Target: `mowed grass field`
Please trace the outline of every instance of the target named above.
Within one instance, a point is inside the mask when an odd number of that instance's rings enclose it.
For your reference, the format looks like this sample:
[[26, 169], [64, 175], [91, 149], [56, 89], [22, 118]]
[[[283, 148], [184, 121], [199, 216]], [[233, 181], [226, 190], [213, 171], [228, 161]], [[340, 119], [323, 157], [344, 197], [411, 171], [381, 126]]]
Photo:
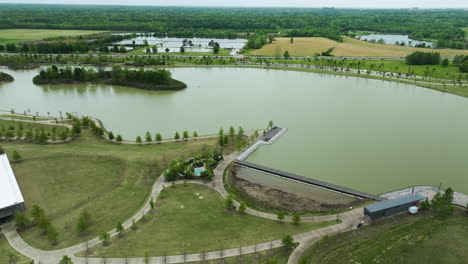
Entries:
[[[24, 162], [13, 163], [13, 169], [18, 178], [21, 190], [24, 195], [28, 215], [32, 206], [36, 203], [42, 206], [50, 216], [58, 212], [72, 208], [68, 214], [52, 218], [52, 223], [59, 233], [57, 246], [52, 246], [36, 227], [19, 232], [23, 239], [32, 246], [41, 249], [50, 250], [68, 247], [95, 237], [100, 233], [114, 228], [117, 222], [129, 219], [146, 201], [155, 179], [168, 164], [172, 160], [185, 156], [190, 156], [200, 152], [204, 147], [211, 147], [217, 144], [216, 139], [203, 139], [185, 142], [169, 143], [143, 146], [133, 145], [124, 145], [108, 142], [91, 134], [88, 130], [83, 130], [82, 135], [78, 138], [66, 144], [59, 144], [39, 145], [22, 142], [4, 142], [0, 143], [10, 157], [14, 150], [18, 151], [24, 158]], [[90, 213], [92, 223], [88, 234], [84, 236], [78, 235], [76, 231], [77, 220], [84, 209]], [[147, 177], [150, 166], [154, 169], [151, 177]], [[106, 192], [97, 198], [93, 196], [102, 192]], [[113, 188], [109, 191], [110, 184], [117, 184]], [[76, 204], [82, 204], [78, 208], [74, 208]], [[92, 202], [86, 202], [89, 196]]]
[[99, 245], [92, 248], [92, 256], [107, 257], [143, 257], [147, 251], [150, 256], [158, 256], [189, 253], [227, 249], [280, 239], [286, 235], [292, 235], [335, 224], [335, 221], [310, 223], [303, 223], [296, 225], [289, 223], [281, 224], [275, 221], [261, 218], [246, 214], [242, 215], [235, 211], [227, 211], [224, 206], [224, 199], [214, 190], [205, 186], [193, 184], [165, 188], [167, 193], [163, 199], [158, 199], [154, 214], [147, 214], [147, 222], [138, 223], [138, 230], [126, 230], [124, 238], [114, 238], [110, 240], [111, 245], [107, 247]]
[[63, 37], [71, 37], [75, 36], [95, 34], [104, 32], [105, 31], [83, 30], [65, 30], [43, 29], [2, 29], [0, 32], [0, 44], [16, 44], [22, 42], [32, 41], [37, 40], [42, 40], [48, 38], [65, 36]]
[[[2, 233], [1, 235], [0, 233], [0, 263], [5, 264], [10, 264], [8, 263], [15, 264], [29, 264], [30, 259], [22, 255], [10, 246], [7, 240]], [[11, 262], [12, 259], [10, 259], [11, 255], [13, 255], [13, 259], [17, 261], [15, 262]]]
[[347, 37], [344, 37], [344, 41], [342, 43], [332, 40], [318, 37], [308, 38], [303, 38], [295, 37], [293, 43], [290, 43], [290, 38], [277, 38], [272, 44], [268, 44], [257, 50], [251, 51], [251, 54], [267, 56], [283, 56], [284, 52], [287, 50], [291, 56], [313, 56], [318, 53], [328, 50], [330, 48], [334, 48], [332, 53], [334, 56], [357, 57], [403, 57], [415, 51], [435, 52], [440, 52], [442, 56], [447, 56], [452, 57], [456, 55], [463, 54], [468, 55], [468, 50], [444, 49], [438, 49], [420, 48], [382, 44], [371, 43], [356, 39]]
[[468, 214], [460, 209], [454, 215], [445, 219], [433, 217], [425, 217], [411, 216], [390, 218], [361, 230], [356, 230], [323, 239], [308, 249], [302, 257], [302, 263], [306, 264], [318, 263], [322, 264], [331, 263], [386, 263], [390, 264], [397, 263], [430, 263], [459, 264], [468, 263], [468, 218]]

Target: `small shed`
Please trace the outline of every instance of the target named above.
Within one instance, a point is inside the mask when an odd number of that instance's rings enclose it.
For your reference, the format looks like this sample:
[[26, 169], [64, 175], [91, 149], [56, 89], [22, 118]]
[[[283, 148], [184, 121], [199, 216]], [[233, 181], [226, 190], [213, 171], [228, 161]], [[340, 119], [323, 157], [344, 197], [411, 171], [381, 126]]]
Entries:
[[411, 195], [395, 199], [385, 201], [374, 204], [369, 205], [364, 208], [364, 213], [368, 216], [373, 220], [383, 217], [393, 215], [402, 212], [407, 211], [410, 207], [418, 205], [420, 201], [425, 199], [425, 197], [419, 194], [411, 194]]

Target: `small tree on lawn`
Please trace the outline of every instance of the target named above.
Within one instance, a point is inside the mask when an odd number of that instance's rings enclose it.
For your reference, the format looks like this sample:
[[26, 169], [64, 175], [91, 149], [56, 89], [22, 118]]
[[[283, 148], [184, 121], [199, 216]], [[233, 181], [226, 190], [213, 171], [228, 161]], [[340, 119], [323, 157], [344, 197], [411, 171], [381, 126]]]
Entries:
[[28, 217], [22, 212], [18, 211], [19, 212], [16, 212], [14, 216], [15, 224], [16, 228], [20, 230], [24, 228], [31, 223]]
[[145, 138], [146, 142], [152, 142], [152, 138], [150, 132], [146, 132]]
[[301, 217], [299, 213], [294, 213], [292, 216], [293, 223], [297, 225], [300, 223], [301, 219]]
[[246, 207], [244, 203], [242, 201], [239, 206], [238, 210], [240, 214], [244, 214], [246, 210]]
[[225, 201], [225, 205], [226, 209], [231, 210], [232, 210], [234, 206], [234, 202], [232, 196], [230, 195], [229, 194]]
[[149, 203], [151, 210], [154, 209], [155, 205], [155, 203], [153, 199], [152, 197]]
[[223, 128], [220, 128], [218, 133], [219, 135], [219, 141], [218, 139], [219, 146], [223, 147], [224, 145], [224, 132]]
[[124, 228], [121, 222], [118, 222], [116, 226], [116, 231], [118, 232], [119, 236], [119, 238], [122, 238], [123, 236]]
[[58, 243], [58, 235], [59, 235], [57, 230], [50, 224], [49, 225], [47, 229], [47, 237], [49, 241], [52, 245], [57, 245]]
[[188, 131], [184, 131], [183, 134], [183, 139], [186, 140], [189, 138], [189, 132]]
[[122, 142], [123, 140], [123, 139], [121, 135], [117, 135], [116, 140], [118, 142]]
[[89, 230], [91, 219], [89, 218], [91, 218], [89, 214], [86, 210], [83, 210], [78, 220], [77, 227], [77, 231], [79, 235], [83, 235], [87, 233]]
[[44, 210], [40, 207], [37, 205], [33, 205], [31, 215], [32, 213], [33, 222], [35, 223], [39, 223], [40, 218], [44, 215]]
[[286, 235], [282, 240], [282, 246], [289, 251], [295, 248], [297, 244], [293, 241], [295, 240], [290, 235]]
[[150, 262], [150, 257], [148, 251], [145, 251], [145, 255], [144, 262], [146, 264], [150, 264], [151, 260]]
[[108, 137], [110, 140], [114, 140], [115, 137], [112, 131], [109, 131], [108, 136]]
[[235, 134], [235, 130], [233, 126], [230, 126], [229, 131], [229, 136], [233, 137]]
[[12, 154], [13, 156], [12, 157], [14, 161], [20, 160], [22, 158], [20, 154], [15, 150], [13, 150], [13, 154]]
[[193, 136], [191, 137], [196, 138], [198, 137], [198, 134], [195, 130], [193, 133]]
[[269, 127], [273, 127], [274, 124], [272, 120], [270, 120], [268, 125]]
[[281, 211], [280, 211], [278, 212], [277, 213], [277, 218], [279, 222], [279, 223], [283, 223], [285, 217], [285, 213]]
[[180, 137], [180, 135], [177, 131], [174, 136], [174, 139], [177, 141], [179, 141]]
[[70, 257], [66, 256], [62, 256], [64, 257], [60, 260], [59, 264], [73, 264], [73, 263]]
[[156, 133], [155, 138], [155, 142], [156, 140], [159, 144], [162, 140], [162, 135], [160, 133]]
[[103, 246], [107, 246], [109, 243], [110, 236], [109, 233], [105, 232], [101, 232], [103, 233], [100, 233], [99, 238], [103, 243]]
[[136, 141], [136, 142], [140, 144], [141, 142], [142, 144], [142, 140], [141, 136], [137, 136]]
[[453, 212], [453, 207], [452, 203], [453, 199], [453, 191], [450, 187], [445, 190], [444, 194], [436, 193], [431, 203], [431, 206], [438, 215], [442, 217], [446, 217], [452, 214]]

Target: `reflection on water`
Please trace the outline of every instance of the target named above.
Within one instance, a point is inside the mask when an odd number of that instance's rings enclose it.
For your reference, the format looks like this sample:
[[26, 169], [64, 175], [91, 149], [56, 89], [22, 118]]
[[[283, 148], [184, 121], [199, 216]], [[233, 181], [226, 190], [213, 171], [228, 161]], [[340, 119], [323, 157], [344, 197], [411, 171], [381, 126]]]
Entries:
[[451, 186], [458, 190], [468, 193], [468, 144], [467, 99], [436, 91], [403, 84], [374, 80], [313, 73], [245, 68], [178, 68], [170, 69], [175, 78], [187, 83], [188, 89], [174, 92], [148, 91], [134, 88], [99, 85], [36, 86], [31, 82], [38, 70], [15, 71], [4, 70], [15, 78], [15, 82], [0, 86], [0, 109], [14, 109], [19, 113], [27, 109], [44, 114], [48, 112], [58, 117], [60, 112], [75, 112], [100, 118], [109, 130], [132, 140], [148, 131], [161, 134], [166, 138], [172, 138], [176, 131], [197, 131], [199, 135], [216, 134], [220, 127], [241, 126], [246, 130], [266, 127], [267, 120], [273, 120], [276, 125], [287, 127], [289, 131], [271, 146], [263, 146], [249, 157], [248, 161], [347, 187], [375, 194], [416, 184]]

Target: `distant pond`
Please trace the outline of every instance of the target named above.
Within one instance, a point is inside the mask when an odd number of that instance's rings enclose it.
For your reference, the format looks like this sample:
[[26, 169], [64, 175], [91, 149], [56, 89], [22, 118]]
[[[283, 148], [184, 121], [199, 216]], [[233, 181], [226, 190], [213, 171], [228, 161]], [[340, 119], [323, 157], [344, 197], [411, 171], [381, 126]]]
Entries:
[[419, 46], [428, 47], [432, 48], [436, 46], [434, 42], [426, 41], [412, 40], [408, 35], [388, 34], [370, 34], [368, 35], [364, 35], [356, 36], [356, 38], [364, 41], [384, 44], [401, 45], [401, 42], [405, 44], [401, 46], [409, 46], [414, 47]]
[[190, 51], [206, 52], [211, 50], [209, 44], [211, 41], [220, 43], [220, 48], [227, 49], [242, 49], [247, 41], [246, 39], [227, 39], [205, 38], [168, 38], [170, 37], [163, 38], [148, 36], [139, 36], [134, 38], [125, 40], [116, 43], [114, 44], [121, 45], [132, 45], [134, 40], [136, 45], [143, 45], [146, 40], [149, 45], [156, 45], [159, 49], [163, 48], [164, 49], [168, 48], [171, 52], [176, 51], [178, 52], [183, 43], [185, 39], [191, 44], [185, 43], [186, 51], [194, 49]]

